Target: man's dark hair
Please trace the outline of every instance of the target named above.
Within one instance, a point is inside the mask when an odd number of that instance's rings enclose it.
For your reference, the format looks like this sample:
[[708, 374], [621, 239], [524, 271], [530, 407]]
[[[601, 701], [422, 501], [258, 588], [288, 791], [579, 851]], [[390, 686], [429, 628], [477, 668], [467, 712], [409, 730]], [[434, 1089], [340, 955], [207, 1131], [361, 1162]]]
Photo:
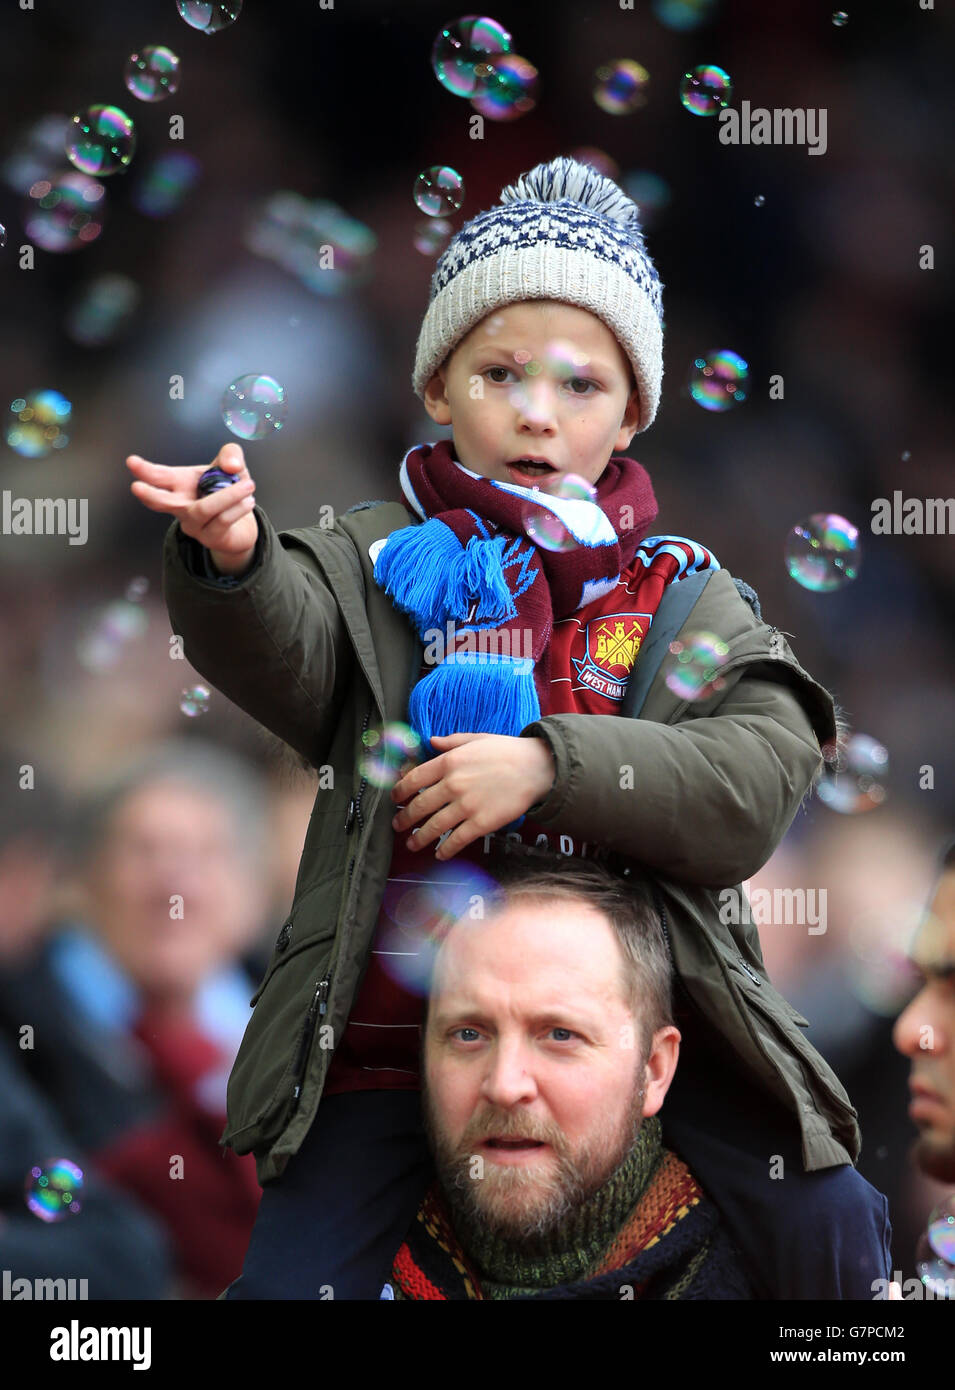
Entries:
[[[519, 847], [511, 846], [513, 854], [498, 873], [496, 885], [484, 894], [483, 915], [486, 921], [521, 903], [582, 902], [601, 914], [609, 922], [620, 948], [624, 966], [624, 983], [634, 1015], [638, 1018], [643, 1053], [647, 1053], [655, 1031], [673, 1022], [671, 1001], [672, 969], [668, 947], [650, 890], [644, 881], [619, 876], [600, 863], [538, 852], [519, 853]], [[586, 950], [586, 928], [582, 928], [581, 952]]]

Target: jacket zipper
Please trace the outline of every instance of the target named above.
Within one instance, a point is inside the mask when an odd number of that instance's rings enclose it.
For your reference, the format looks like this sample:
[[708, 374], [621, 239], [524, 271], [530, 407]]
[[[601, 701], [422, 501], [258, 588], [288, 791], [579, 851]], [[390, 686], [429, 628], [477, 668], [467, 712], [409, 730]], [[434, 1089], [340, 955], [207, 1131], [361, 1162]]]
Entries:
[[[344, 829], [346, 834], [351, 835], [356, 817], [359, 825], [359, 833], [364, 829], [364, 821], [361, 809], [361, 800], [368, 779], [362, 777], [356, 797], [351, 798], [347, 811]], [[362, 731], [362, 740], [369, 722], [370, 712], [366, 712], [363, 720]], [[354, 869], [354, 856], [349, 864], [349, 882], [352, 877]]]
[[316, 1015], [324, 1016], [327, 1010], [327, 1002], [330, 985], [330, 972], [319, 982], [309, 1007], [303, 1027], [293, 1069], [293, 1101], [298, 1102], [301, 1092], [304, 1072], [310, 1044], [313, 1037]]

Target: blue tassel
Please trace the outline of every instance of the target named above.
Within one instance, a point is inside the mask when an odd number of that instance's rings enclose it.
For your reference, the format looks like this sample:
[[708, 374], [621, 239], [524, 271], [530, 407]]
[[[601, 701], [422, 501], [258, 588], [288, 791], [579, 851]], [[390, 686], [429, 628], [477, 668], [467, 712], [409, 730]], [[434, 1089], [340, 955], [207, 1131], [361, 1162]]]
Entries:
[[442, 627], [444, 623], [444, 591], [449, 570], [462, 553], [460, 542], [451, 530], [435, 517], [420, 525], [407, 527], [392, 533], [377, 557], [374, 567], [374, 578], [391, 597], [396, 608], [413, 616], [423, 641], [426, 631]]
[[495, 733], [516, 736], [529, 724], [540, 717], [540, 707], [533, 676], [534, 664], [530, 659], [516, 659], [490, 653], [462, 652], [452, 654], [413, 687], [409, 703], [409, 723], [422, 738], [428, 757], [437, 755], [430, 743], [432, 735], [442, 736], [460, 732]]
[[503, 553], [506, 542], [503, 536], [492, 539], [472, 537], [450, 567], [444, 597], [448, 618], [467, 619], [472, 601], [478, 603], [472, 619], [499, 623], [515, 616], [517, 611], [503, 569]]

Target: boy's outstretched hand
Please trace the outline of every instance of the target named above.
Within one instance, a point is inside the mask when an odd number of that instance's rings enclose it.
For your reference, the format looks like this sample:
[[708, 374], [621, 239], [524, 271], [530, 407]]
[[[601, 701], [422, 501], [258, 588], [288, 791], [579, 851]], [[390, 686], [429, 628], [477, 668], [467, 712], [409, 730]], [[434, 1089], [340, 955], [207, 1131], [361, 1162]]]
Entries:
[[431, 743], [440, 755], [408, 772], [391, 790], [394, 802], [407, 804], [393, 817], [393, 828], [398, 832], [417, 827], [407, 842], [410, 849], [422, 849], [452, 830], [434, 856], [440, 860], [448, 859], [477, 839], [509, 825], [547, 795], [556, 774], [553, 756], [546, 741], [538, 737], [525, 738], [483, 733], [458, 733], [447, 736], [433, 736]]

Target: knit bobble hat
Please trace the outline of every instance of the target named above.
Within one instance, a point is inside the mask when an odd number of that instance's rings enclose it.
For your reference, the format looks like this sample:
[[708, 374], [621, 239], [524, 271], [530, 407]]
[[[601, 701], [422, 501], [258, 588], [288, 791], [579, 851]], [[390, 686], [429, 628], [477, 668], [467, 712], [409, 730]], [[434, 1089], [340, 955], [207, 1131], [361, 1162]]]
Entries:
[[644, 245], [638, 207], [613, 180], [568, 157], [540, 164], [501, 191], [501, 203], [469, 220], [454, 236], [438, 260], [430, 285], [429, 304], [419, 336], [412, 382], [416, 394], [422, 398], [429, 380], [460, 340], [494, 309], [510, 303], [538, 299], [553, 300], [585, 308], [601, 319], [614, 334], [632, 365], [640, 397], [640, 433], [652, 423], [658, 408], [662, 375], [662, 284]]

